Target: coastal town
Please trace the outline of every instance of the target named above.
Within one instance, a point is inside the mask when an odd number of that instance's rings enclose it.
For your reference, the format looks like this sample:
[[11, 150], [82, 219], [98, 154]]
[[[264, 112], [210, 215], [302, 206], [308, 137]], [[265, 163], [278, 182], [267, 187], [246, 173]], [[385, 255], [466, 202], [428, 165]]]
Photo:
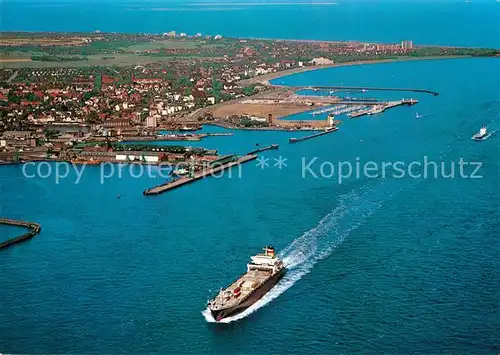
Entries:
[[[0, 160], [5, 163], [32, 160], [60, 160], [78, 163], [131, 162], [153, 164], [161, 162], [193, 162], [198, 166], [221, 158], [216, 151], [175, 145], [179, 141], [199, 141], [211, 135], [197, 132], [206, 123], [234, 129], [323, 130], [338, 126], [334, 114], [349, 113], [350, 118], [378, 112], [402, 104], [413, 104], [417, 101], [381, 103], [376, 101], [359, 102], [334, 88], [327, 89], [324, 95], [307, 95], [300, 92], [308, 89], [318, 91], [326, 88], [293, 88], [272, 84], [271, 80], [283, 75], [320, 68], [376, 61], [410, 60], [456, 56], [499, 56], [496, 50], [442, 47], [420, 47], [407, 40], [395, 44], [239, 39], [170, 32], [159, 35], [107, 34], [96, 32], [88, 34], [46, 34], [2, 33], [0, 45], [2, 55], [0, 74]], [[287, 115], [309, 112], [332, 113], [325, 120], [286, 120]], [[155, 145], [167, 141], [172, 145]]]

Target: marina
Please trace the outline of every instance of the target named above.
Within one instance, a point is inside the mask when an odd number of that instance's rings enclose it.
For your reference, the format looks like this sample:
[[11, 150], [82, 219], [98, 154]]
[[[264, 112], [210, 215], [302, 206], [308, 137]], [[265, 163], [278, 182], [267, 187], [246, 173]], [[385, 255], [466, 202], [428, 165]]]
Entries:
[[314, 116], [326, 113], [330, 113], [336, 116], [343, 114], [349, 113], [353, 111], [358, 110], [364, 107], [364, 105], [360, 104], [353, 105], [347, 104], [338, 104], [340, 105], [336, 105], [322, 109], [313, 111], [313, 112], [309, 113]]
[[404, 105], [411, 106], [417, 104], [419, 100], [411, 99], [405, 99], [398, 101], [393, 101], [385, 103], [381, 103], [373, 104], [368, 108], [352, 112], [347, 117], [353, 118], [357, 118], [366, 115], [372, 115], [381, 113], [389, 109], [399, 106]]

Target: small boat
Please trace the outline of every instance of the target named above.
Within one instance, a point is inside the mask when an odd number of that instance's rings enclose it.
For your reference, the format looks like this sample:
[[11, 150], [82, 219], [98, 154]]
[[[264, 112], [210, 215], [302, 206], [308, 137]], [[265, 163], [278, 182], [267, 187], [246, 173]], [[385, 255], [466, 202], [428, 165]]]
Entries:
[[423, 117], [423, 115], [422, 115], [417, 112], [415, 118], [418, 119]]
[[479, 141], [487, 139], [490, 135], [491, 134], [488, 134], [487, 128], [483, 126], [479, 131], [479, 132], [475, 134], [470, 138], [473, 140]]

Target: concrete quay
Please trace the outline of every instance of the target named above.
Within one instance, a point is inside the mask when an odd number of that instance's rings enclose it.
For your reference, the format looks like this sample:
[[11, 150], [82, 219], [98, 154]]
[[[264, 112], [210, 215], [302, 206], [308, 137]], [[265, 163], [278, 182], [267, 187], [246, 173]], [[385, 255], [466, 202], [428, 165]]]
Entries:
[[255, 159], [257, 158], [257, 155], [250, 154], [241, 157], [234, 161], [224, 164], [207, 169], [197, 173], [190, 177], [189, 176], [180, 178], [176, 180], [170, 181], [164, 184], [159, 185], [144, 191], [143, 194], [147, 196], [152, 195], [157, 195], [162, 193], [196, 181], [222, 171]]
[[299, 138], [290, 138], [289, 141], [291, 143], [297, 143], [306, 140], [310, 139], [324, 135], [337, 131], [340, 128], [336, 127], [331, 127], [333, 128], [329, 128], [322, 132], [317, 133], [303, 137]]

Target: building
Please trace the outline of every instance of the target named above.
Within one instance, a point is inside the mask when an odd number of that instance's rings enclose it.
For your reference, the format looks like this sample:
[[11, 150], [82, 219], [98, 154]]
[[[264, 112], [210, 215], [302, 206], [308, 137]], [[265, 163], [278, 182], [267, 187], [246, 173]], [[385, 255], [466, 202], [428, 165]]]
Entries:
[[146, 120], [146, 126], [149, 127], [157, 127], [157, 120], [156, 116], [148, 116]]
[[120, 128], [129, 127], [130, 125], [130, 121], [127, 119], [112, 119], [104, 122], [104, 127], [107, 128]]
[[328, 59], [328, 58], [321, 57], [319, 58], [315, 58], [310, 61], [311, 64], [316, 65], [330, 65], [334, 63], [333, 60]]
[[22, 140], [31, 138], [32, 132], [28, 131], [5, 131], [2, 136], [3, 140], [4, 139], [10, 140], [8, 139], [17, 140]]
[[413, 48], [413, 42], [408, 40], [406, 40], [401, 42], [401, 48], [404, 50], [412, 50]]

